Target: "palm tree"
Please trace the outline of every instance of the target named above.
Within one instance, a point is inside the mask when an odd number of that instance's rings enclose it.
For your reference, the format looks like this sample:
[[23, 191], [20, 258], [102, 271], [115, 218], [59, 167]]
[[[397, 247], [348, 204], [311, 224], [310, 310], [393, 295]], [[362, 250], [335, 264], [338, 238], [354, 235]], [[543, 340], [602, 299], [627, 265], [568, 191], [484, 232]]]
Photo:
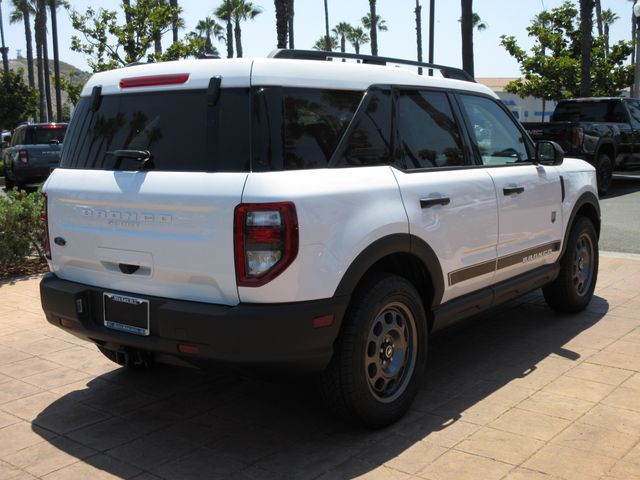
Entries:
[[1, 0], [0, 1], [0, 22], [1, 50], [4, 74], [7, 75], [9, 74], [8, 52], [8, 48], [5, 44], [4, 31], [4, 26], [2, 18], [2, 13]]
[[47, 121], [50, 121], [53, 117], [51, 92], [50, 75], [50, 70], [48, 52], [47, 27], [47, 11], [46, 0], [37, 0], [37, 8], [40, 12], [41, 17], [40, 28], [43, 30], [40, 32], [41, 38], [42, 58], [45, 94], [47, 113]]
[[52, 33], [54, 64], [54, 78], [56, 102], [56, 121], [62, 121], [62, 106], [61, 95], [60, 72], [60, 66], [58, 44], [57, 17], [57, 0], [49, 0], [49, 5], [51, 17]]
[[473, 15], [472, 0], [461, 0], [461, 20], [462, 48], [462, 58], [463, 70], [473, 77], [474, 77], [474, 64], [473, 41]]
[[12, 2], [14, 9], [10, 14], [9, 20], [11, 24], [19, 22], [24, 22], [27, 56], [27, 62], [28, 80], [30, 88], [35, 88], [35, 79], [33, 63], [33, 37], [31, 27], [31, 15], [35, 15], [35, 9], [30, 1], [26, 0], [12, 0]]
[[224, 28], [211, 17], [207, 17], [204, 19], [199, 21], [195, 28], [198, 33], [201, 37], [205, 37], [205, 53], [210, 54], [214, 54], [214, 49], [211, 38], [213, 35], [218, 40], [224, 39]]
[[237, 56], [239, 58], [243, 56], [242, 42], [241, 37], [241, 21], [252, 20], [258, 15], [262, 13], [262, 9], [258, 6], [247, 0], [228, 0], [219, 6], [214, 13], [218, 18], [229, 21], [229, 19], [233, 19], [234, 25], [234, 34], [236, 46]]
[[172, 23], [172, 35], [174, 43], [178, 41], [178, 29], [180, 25], [180, 20], [177, 12], [178, 10], [178, 0], [169, 0], [170, 6], [174, 9], [174, 13]]
[[591, 59], [592, 39], [594, 0], [580, 0], [580, 23], [581, 45], [581, 62], [580, 85], [580, 97], [591, 97], [591, 76], [590, 72], [591, 66]]
[[329, 29], [329, 22], [328, 5], [328, 1], [324, 0], [325, 18], [325, 47], [327, 51], [332, 51], [331, 44]]
[[288, 22], [289, 46], [290, 49], [294, 49], [294, 0], [289, 0], [289, 7], [288, 11], [289, 15]]
[[361, 45], [368, 43], [370, 39], [369, 37], [361, 27], [357, 27], [352, 29], [350, 33], [347, 36], [347, 40], [351, 43], [355, 50], [355, 54], [359, 54]]
[[[363, 26], [371, 31], [374, 23], [377, 27], [376, 26], [376, 30], [380, 32], [385, 32], [389, 30], [384, 19], [382, 19], [380, 15], [376, 15], [376, 19], [373, 23], [372, 21], [370, 12], [361, 19]], [[377, 32], [376, 37], [375, 54], [374, 52], [373, 36], [371, 44], [372, 55], [378, 55], [377, 40]]]
[[599, 0], [594, 0], [594, 4], [596, 15], [596, 22], [598, 34], [598, 36], [603, 36], [603, 26], [604, 20], [602, 14], [601, 1]]
[[327, 42], [326, 44], [327, 36], [323, 36], [314, 43], [313, 49], [323, 51], [330, 51], [334, 50], [338, 48], [338, 39], [335, 37], [329, 36], [329, 45], [327, 49]]
[[346, 38], [353, 28], [349, 23], [345, 22], [339, 22], [332, 30], [333, 34], [340, 39], [340, 48], [342, 53], [346, 53]]
[[40, 118], [40, 122], [48, 121], [47, 114], [44, 88], [43, 65], [42, 57], [43, 49], [43, 33], [46, 29], [46, 25], [42, 13], [42, 9], [39, 8], [39, 3], [43, 0], [38, 0], [38, 7], [36, 10], [34, 23], [36, 47], [36, 63], [38, 80], [37, 84], [39, 95]]
[[363, 23], [365, 27], [369, 28], [370, 33], [371, 47], [371, 52], [374, 56], [378, 55], [377, 32], [377, 24], [379, 17], [376, 13], [376, 0], [369, 0], [370, 11], [369, 14], [369, 25], [364, 24], [364, 18]]
[[[422, 62], [422, 42], [421, 7], [419, 0], [416, 0], [416, 6], [414, 11], [416, 19], [416, 30], [417, 52], [417, 58], [418, 62]], [[422, 76], [422, 68], [418, 68], [418, 72]]]
[[274, 0], [276, 17], [277, 48], [282, 49], [287, 47], [287, 39], [289, 20], [289, 12], [288, 12], [290, 1], [288, 0]]
[[224, 19], [226, 22], [226, 27], [227, 33], [226, 37], [227, 53], [227, 58], [233, 58], [234, 51], [233, 46], [233, 35], [232, 20], [231, 13], [233, 9], [231, 0], [226, 0], [226, 9], [227, 13]]
[[605, 46], [605, 54], [608, 54], [609, 50], [609, 29], [611, 25], [621, 18], [617, 14], [609, 9], [607, 9], [602, 11], [602, 20], [604, 32]]

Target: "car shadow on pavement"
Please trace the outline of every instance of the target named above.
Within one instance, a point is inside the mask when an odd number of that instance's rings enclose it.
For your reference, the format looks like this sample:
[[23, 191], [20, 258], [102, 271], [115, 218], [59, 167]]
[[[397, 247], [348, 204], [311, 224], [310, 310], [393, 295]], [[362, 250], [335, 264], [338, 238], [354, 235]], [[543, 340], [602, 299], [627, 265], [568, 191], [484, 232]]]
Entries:
[[634, 193], [640, 191], [640, 172], [636, 176], [626, 175], [624, 176], [614, 175], [612, 184], [606, 195], [601, 198], [604, 199], [609, 199]]
[[588, 310], [576, 315], [558, 315], [546, 307], [540, 293], [534, 293], [480, 318], [469, 320], [433, 336], [430, 343], [429, 368], [421, 389], [409, 413], [395, 425], [376, 431], [359, 428], [337, 420], [324, 409], [310, 382], [277, 383], [245, 378], [226, 372], [210, 372], [162, 366], [141, 372], [118, 368], [88, 381], [85, 388], [68, 391], [42, 411], [33, 422], [33, 430], [58, 449], [83, 461], [79, 463], [105, 471], [117, 477], [130, 478], [144, 472], [163, 478], [321, 478], [352, 478], [375, 470], [383, 465], [414, 475], [444, 451], [548, 385], [593, 351], [574, 340], [581, 332], [597, 324], [609, 309], [605, 299], [595, 297]]

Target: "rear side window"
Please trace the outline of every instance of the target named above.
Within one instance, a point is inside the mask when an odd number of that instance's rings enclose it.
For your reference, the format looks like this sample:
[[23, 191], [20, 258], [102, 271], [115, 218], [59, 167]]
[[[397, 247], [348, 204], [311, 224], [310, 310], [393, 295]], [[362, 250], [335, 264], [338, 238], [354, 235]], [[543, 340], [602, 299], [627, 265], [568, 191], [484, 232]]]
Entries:
[[46, 125], [44, 126], [40, 126], [30, 129], [28, 142], [32, 144], [64, 143], [63, 142], [67, 129], [66, 125]]
[[621, 101], [590, 101], [568, 102], [562, 102], [558, 104], [553, 114], [552, 121], [591, 122], [612, 122], [623, 123], [627, 121], [627, 116]]
[[454, 119], [450, 104], [446, 94], [441, 92], [407, 90], [400, 91], [399, 102], [398, 128], [407, 169], [415, 169], [439, 167], [458, 166], [465, 164], [460, 133]]
[[250, 107], [248, 89], [223, 89], [216, 106], [207, 105], [206, 90], [190, 90], [106, 95], [102, 97], [99, 109], [95, 112], [90, 110], [90, 98], [86, 97], [81, 99], [74, 114], [65, 143], [61, 160], [61, 168], [138, 170], [141, 164], [136, 160], [128, 158], [118, 158], [112, 153], [118, 150], [143, 150], [151, 152], [154, 171], [249, 171], [249, 135]]
[[362, 98], [362, 92], [318, 89], [273, 87], [260, 87], [253, 92], [254, 122], [253, 126], [254, 140], [253, 169], [257, 171], [271, 171], [326, 168], [339, 142], [347, 128]]

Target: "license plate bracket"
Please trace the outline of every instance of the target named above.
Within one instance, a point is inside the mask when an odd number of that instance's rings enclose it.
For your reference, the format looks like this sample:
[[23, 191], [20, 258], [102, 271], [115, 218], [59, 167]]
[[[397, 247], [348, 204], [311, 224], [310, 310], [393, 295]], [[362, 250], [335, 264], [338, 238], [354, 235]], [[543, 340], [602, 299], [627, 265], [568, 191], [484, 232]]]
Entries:
[[145, 299], [107, 292], [103, 292], [103, 319], [105, 327], [124, 332], [141, 336], [149, 336], [150, 330], [149, 301]]

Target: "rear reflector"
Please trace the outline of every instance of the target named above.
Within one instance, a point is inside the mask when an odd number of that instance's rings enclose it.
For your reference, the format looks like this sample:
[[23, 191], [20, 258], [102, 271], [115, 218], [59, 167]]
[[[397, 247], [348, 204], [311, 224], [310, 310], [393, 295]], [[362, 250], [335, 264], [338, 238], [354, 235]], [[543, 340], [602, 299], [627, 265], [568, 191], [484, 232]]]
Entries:
[[136, 77], [124, 78], [120, 80], [119, 85], [121, 89], [128, 88], [167, 85], [182, 84], [186, 83], [189, 78], [189, 74], [176, 74]]
[[199, 355], [200, 354], [199, 347], [195, 345], [185, 344], [178, 344], [178, 348], [179, 352], [187, 354], [195, 355]]
[[334, 316], [332, 315], [325, 315], [323, 316], [317, 317], [313, 319], [312, 323], [314, 328], [319, 328], [328, 327], [332, 325], [334, 320]]
[[70, 320], [64, 318], [60, 318], [60, 325], [63, 327], [67, 328], [71, 328], [74, 326], [74, 322]]

